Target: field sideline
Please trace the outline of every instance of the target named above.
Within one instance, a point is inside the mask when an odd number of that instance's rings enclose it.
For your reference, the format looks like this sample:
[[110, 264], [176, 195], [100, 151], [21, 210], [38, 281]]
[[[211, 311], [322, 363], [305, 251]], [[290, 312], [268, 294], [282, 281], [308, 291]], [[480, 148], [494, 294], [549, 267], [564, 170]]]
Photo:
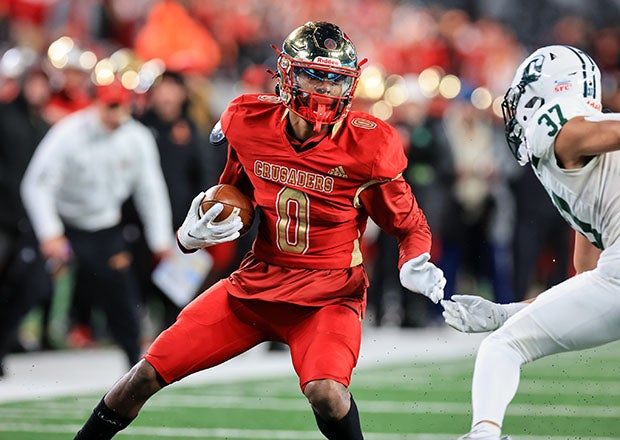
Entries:
[[[468, 429], [470, 416], [470, 382], [476, 348], [484, 335], [463, 335], [449, 328], [414, 330], [379, 329], [371, 328], [365, 331], [360, 363], [354, 375], [351, 388], [359, 407], [366, 440], [429, 440], [454, 439]], [[152, 399], [132, 426], [116, 437], [124, 440], [155, 439], [321, 439], [306, 401], [300, 392], [286, 352], [268, 352], [262, 345], [246, 354], [208, 372], [201, 373], [163, 391]], [[620, 438], [620, 344], [616, 343], [594, 350], [551, 357], [526, 366], [518, 395], [509, 409], [504, 430], [516, 440], [569, 439], [609, 440]], [[124, 370], [122, 355], [115, 349], [104, 350], [57, 352], [14, 355], [7, 360], [8, 377], [0, 382], [0, 440], [58, 440], [71, 438], [102, 394]]]

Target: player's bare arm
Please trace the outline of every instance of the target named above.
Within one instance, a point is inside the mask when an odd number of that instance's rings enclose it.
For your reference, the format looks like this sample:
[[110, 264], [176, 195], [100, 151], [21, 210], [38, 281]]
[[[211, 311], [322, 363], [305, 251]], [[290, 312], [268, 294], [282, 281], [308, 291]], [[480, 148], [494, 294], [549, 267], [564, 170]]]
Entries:
[[594, 269], [597, 265], [600, 255], [602, 251], [594, 246], [586, 237], [575, 231], [575, 239], [573, 261], [576, 272], [579, 273]]
[[616, 150], [620, 150], [620, 121], [616, 120], [593, 120], [590, 118], [579, 116], [571, 119], [564, 125], [558, 134], [555, 141], [555, 154], [558, 161], [561, 166], [566, 169], [582, 168], [593, 156], [607, 152]]

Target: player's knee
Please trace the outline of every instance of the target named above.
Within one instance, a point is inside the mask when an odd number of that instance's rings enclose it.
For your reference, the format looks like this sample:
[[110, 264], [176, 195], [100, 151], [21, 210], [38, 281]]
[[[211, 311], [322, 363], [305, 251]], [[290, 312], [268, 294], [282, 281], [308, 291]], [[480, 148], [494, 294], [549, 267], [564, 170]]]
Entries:
[[165, 385], [155, 369], [146, 360], [140, 360], [129, 372], [129, 381], [132, 391], [139, 397], [146, 398], [157, 392]]
[[499, 356], [508, 357], [521, 364], [531, 361], [531, 354], [526, 348], [523, 343], [513, 336], [512, 332], [497, 332], [492, 333], [483, 340], [478, 349], [479, 356], [482, 356], [486, 353], [493, 356]]
[[490, 351], [501, 350], [510, 349], [511, 345], [513, 345], [513, 340], [512, 336], [510, 332], [502, 331], [497, 331], [488, 335], [480, 344], [479, 351]]
[[327, 420], [338, 420], [345, 416], [349, 410], [350, 406], [350, 395], [348, 390], [344, 385], [329, 379], [324, 379], [309, 382], [304, 389], [304, 394], [316, 412], [322, 417]]

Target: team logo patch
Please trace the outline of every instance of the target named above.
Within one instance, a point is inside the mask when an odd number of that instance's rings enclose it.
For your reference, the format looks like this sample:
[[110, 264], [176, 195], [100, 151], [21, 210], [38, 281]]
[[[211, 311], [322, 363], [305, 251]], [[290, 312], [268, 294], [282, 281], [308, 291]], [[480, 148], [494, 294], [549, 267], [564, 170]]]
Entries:
[[278, 103], [280, 103], [280, 99], [278, 96], [272, 95], [259, 95], [258, 98], [258, 100], [265, 102]]
[[377, 127], [377, 124], [374, 122], [366, 119], [358, 118], [354, 118], [351, 122], [352, 125], [356, 127], [369, 130], [373, 129]]

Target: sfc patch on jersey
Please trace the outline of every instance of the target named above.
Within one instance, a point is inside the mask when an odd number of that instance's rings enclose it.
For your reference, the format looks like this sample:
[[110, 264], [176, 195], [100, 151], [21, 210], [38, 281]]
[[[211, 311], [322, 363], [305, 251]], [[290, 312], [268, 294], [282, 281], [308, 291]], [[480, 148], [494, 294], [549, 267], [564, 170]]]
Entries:
[[355, 126], [356, 127], [371, 130], [377, 127], [377, 125], [375, 122], [365, 119], [359, 118], [355, 118], [351, 121], [351, 125]]

